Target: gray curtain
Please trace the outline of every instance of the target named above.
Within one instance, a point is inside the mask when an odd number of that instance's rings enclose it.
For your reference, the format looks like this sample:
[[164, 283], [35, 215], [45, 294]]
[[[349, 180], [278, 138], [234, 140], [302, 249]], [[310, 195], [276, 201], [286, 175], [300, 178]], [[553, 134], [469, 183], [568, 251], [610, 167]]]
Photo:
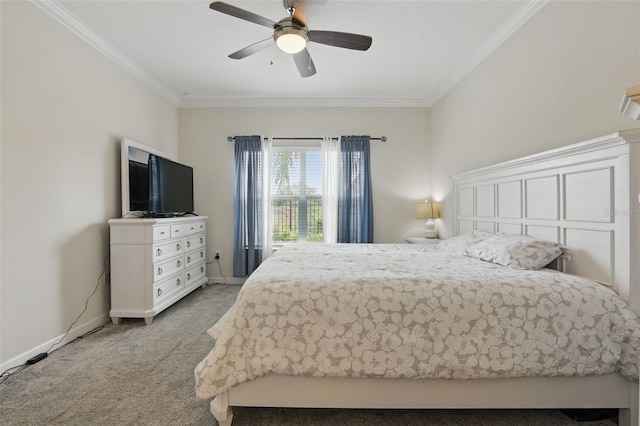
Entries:
[[235, 184], [234, 207], [234, 242], [233, 273], [234, 277], [245, 277], [251, 274], [262, 261], [262, 222], [261, 218], [262, 206], [262, 164], [261, 141], [260, 136], [235, 136]]
[[370, 136], [342, 136], [341, 141], [341, 155], [339, 175], [338, 206], [338, 243], [373, 243], [373, 208], [370, 165]]

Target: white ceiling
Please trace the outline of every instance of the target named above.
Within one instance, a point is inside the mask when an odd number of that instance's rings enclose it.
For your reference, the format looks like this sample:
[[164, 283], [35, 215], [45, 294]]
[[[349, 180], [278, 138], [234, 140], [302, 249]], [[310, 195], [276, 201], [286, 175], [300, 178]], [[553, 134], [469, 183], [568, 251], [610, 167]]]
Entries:
[[[504, 41], [544, 5], [546, 1], [427, 0], [401, 1], [329, 0], [309, 24], [309, 29], [351, 32], [373, 36], [373, 43], [369, 51], [363, 52], [310, 43], [308, 49], [316, 65], [317, 75], [304, 79], [300, 77], [291, 57], [274, 47], [240, 60], [229, 59], [227, 55], [273, 34], [268, 28], [211, 10], [209, 0], [61, 1], [32, 0], [39, 6], [109, 57], [178, 106], [314, 106], [430, 106]], [[242, 0], [225, 0], [230, 4], [277, 21], [287, 16], [281, 0], [246, 1]]]

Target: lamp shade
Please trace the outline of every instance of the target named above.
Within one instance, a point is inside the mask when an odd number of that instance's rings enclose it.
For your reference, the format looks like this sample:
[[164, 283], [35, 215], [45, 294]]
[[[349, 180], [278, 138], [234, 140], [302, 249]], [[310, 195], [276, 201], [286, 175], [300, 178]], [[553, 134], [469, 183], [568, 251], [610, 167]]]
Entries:
[[440, 218], [440, 209], [438, 203], [427, 201], [427, 202], [416, 204], [416, 219], [435, 219]]
[[620, 108], [620, 110], [623, 114], [632, 118], [636, 120], [640, 120], [640, 85], [636, 86], [633, 86], [627, 89], [624, 94]]

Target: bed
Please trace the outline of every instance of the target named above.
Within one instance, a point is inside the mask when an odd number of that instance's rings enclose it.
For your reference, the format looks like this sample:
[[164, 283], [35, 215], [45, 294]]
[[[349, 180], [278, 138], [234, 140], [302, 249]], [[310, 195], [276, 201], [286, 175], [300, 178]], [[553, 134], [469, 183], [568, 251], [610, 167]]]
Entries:
[[[197, 397], [211, 400], [211, 412], [221, 425], [231, 424], [233, 406], [401, 408], [618, 408], [620, 425], [638, 425], [638, 371], [640, 343], [638, 319], [638, 270], [631, 263], [639, 230], [631, 212], [631, 196], [640, 189], [629, 165], [638, 160], [635, 142], [640, 141], [640, 130], [623, 132], [454, 176], [453, 194], [455, 237], [435, 247], [428, 245], [337, 245], [291, 246], [264, 262], [245, 284], [232, 308], [209, 332], [217, 339], [212, 352], [195, 368]], [[544, 255], [521, 256], [495, 255], [495, 237], [546, 243]], [[533, 269], [519, 269], [532, 258], [539, 265]]]

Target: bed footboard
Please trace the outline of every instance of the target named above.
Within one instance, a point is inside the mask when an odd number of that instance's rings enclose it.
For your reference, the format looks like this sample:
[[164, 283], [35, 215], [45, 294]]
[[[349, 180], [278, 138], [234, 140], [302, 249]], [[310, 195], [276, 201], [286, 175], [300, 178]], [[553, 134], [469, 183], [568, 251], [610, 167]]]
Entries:
[[640, 388], [638, 384], [630, 385], [630, 401], [629, 408], [623, 408], [619, 409], [619, 416], [618, 418], [619, 422], [619, 426], [633, 425], [640, 425]]
[[231, 426], [233, 406], [308, 408], [335, 408], [454, 409], [477, 408], [500, 409], [619, 408], [619, 426], [637, 426], [639, 421], [638, 406], [638, 386], [616, 373], [603, 376], [575, 377], [533, 377], [513, 379], [444, 380], [314, 378], [270, 375], [243, 383], [216, 397], [210, 404], [210, 410], [221, 426]]
[[226, 392], [218, 396], [213, 399], [210, 404], [210, 411], [217, 421], [219, 426], [231, 426], [233, 415], [232, 409], [228, 403], [228, 393]]

